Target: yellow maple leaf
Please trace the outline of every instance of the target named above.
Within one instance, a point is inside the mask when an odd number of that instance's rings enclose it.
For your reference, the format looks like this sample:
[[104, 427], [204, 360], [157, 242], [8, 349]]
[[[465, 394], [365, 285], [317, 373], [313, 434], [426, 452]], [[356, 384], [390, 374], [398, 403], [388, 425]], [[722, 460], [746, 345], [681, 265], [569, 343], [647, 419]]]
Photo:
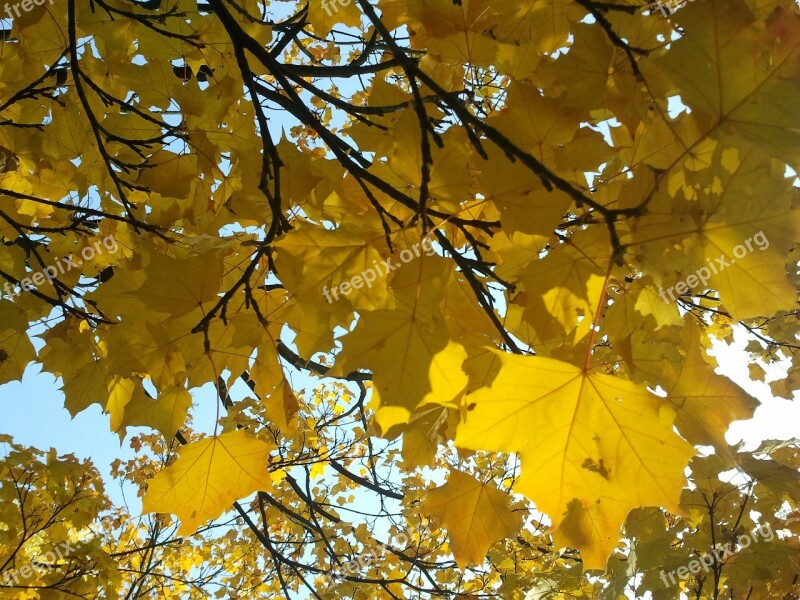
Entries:
[[184, 424], [188, 411], [192, 404], [192, 397], [188, 390], [181, 385], [174, 385], [160, 392], [157, 399], [149, 398], [143, 393], [133, 395], [129, 402], [124, 408], [124, 416], [121, 421], [118, 430], [131, 426], [147, 426], [155, 428], [162, 433], [167, 440], [171, 440], [174, 435]]
[[385, 307], [386, 298], [386, 284], [382, 276], [376, 283], [362, 281], [358, 286], [352, 286], [350, 297], [340, 292], [342, 282], [350, 285], [354, 278], [363, 276], [367, 270], [374, 270], [384, 261], [378, 248], [379, 244], [384, 244], [382, 231], [361, 226], [342, 227], [336, 230], [328, 230], [308, 224], [302, 223], [276, 243], [276, 267], [286, 288], [303, 303], [317, 310], [331, 311], [340, 299], [347, 298], [358, 308], [372, 309]]
[[758, 401], [729, 379], [715, 373], [713, 367], [707, 363], [701, 348], [699, 327], [693, 326], [686, 331], [686, 356], [680, 368], [676, 374], [674, 384], [666, 388], [670, 400], [677, 412], [676, 424], [680, 432], [691, 442], [697, 444], [713, 445], [721, 460], [728, 466], [732, 466], [736, 463], [730, 448], [724, 437], [731, 421], [751, 419], [758, 404]]
[[520, 275], [528, 295], [525, 316], [544, 342], [560, 344], [569, 339], [580, 340], [590, 332], [593, 315], [605, 292], [605, 276], [610, 260], [607, 244], [601, 240], [598, 230], [576, 233], [571, 244], [551, 253], [541, 260], [532, 261]]
[[699, 179], [708, 186], [694, 201], [680, 201], [663, 194], [653, 199], [649, 213], [638, 222], [633, 230], [635, 241], [629, 246], [644, 268], [662, 286], [658, 293], [664, 303], [674, 302], [684, 293], [700, 294], [707, 288], [717, 290], [727, 312], [736, 320], [773, 315], [780, 311], [792, 310], [796, 305], [797, 291], [787, 278], [786, 257], [796, 240], [800, 217], [793, 206], [794, 191], [789, 180], [774, 180], [771, 175], [771, 161], [760, 151], [751, 149], [731, 165], [731, 173], [725, 172], [726, 156], [723, 152], [715, 159], [715, 168]]
[[113, 376], [109, 381], [107, 386], [108, 390], [108, 398], [106, 402], [105, 409], [110, 415], [110, 424], [112, 430], [117, 431], [121, 428], [123, 420], [124, 411], [127, 404], [133, 399], [134, 395], [144, 395], [141, 385], [131, 379], [118, 376]]
[[366, 367], [374, 372], [375, 391], [380, 401], [377, 418], [384, 432], [395, 424], [408, 421], [413, 409], [424, 404], [433, 403], [453, 406], [458, 395], [466, 388], [467, 378], [461, 367], [467, 356], [463, 347], [447, 340], [446, 331], [440, 322], [428, 319], [417, 313], [384, 310], [365, 313], [354, 331], [345, 337], [341, 372], [345, 373]]
[[[476, 406], [459, 428], [455, 442], [460, 447], [519, 453], [522, 460], [522, 476], [516, 488], [530, 497], [542, 511], [549, 515], [556, 530], [564, 523], [561, 540], [582, 550], [586, 568], [604, 568], [606, 559], [618, 542], [622, 523], [629, 510], [639, 506], [658, 505], [679, 513], [679, 496], [685, 481], [684, 469], [694, 449], [673, 432], [674, 411], [664, 401], [633, 382], [604, 374], [588, 373], [570, 364], [549, 358], [520, 356], [497, 352], [502, 365], [491, 386], [479, 389], [466, 399]], [[585, 510], [592, 527], [582, 527], [579, 535], [568, 535], [571, 521], [564, 517], [574, 500]]]
[[293, 433], [296, 429], [297, 425], [296, 421], [294, 417], [299, 408], [297, 397], [286, 379], [282, 379], [282, 385], [276, 387], [273, 392], [266, 397], [262, 399], [268, 417], [273, 424], [283, 432], [287, 434]]
[[315, 33], [321, 37], [327, 36], [331, 31], [335, 25], [341, 23], [350, 27], [358, 27], [361, 17], [361, 13], [356, 3], [351, 0], [326, 0], [317, 2], [310, 2], [308, 8], [308, 20], [314, 28]]
[[0, 383], [17, 380], [21, 380], [25, 367], [36, 357], [36, 351], [25, 331], [26, 326], [24, 313], [10, 302], [3, 300], [0, 304], [0, 341]]
[[143, 285], [137, 290], [128, 294], [146, 303], [152, 310], [178, 317], [191, 312], [216, 297], [222, 283], [223, 267], [220, 251], [215, 250], [182, 258], [174, 258], [154, 250], [149, 253], [149, 263], [144, 269], [147, 277]]
[[480, 171], [478, 181], [481, 191], [495, 206], [506, 233], [510, 236], [516, 232], [546, 236], [551, 234], [569, 208], [570, 200], [565, 194], [556, 190], [549, 193], [538, 177], [519, 163], [502, 160], [502, 150], [490, 148], [487, 151], [487, 159], [476, 162]]
[[513, 512], [508, 507], [509, 497], [491, 483], [482, 483], [470, 475], [453, 470], [446, 484], [429, 492], [423, 508], [425, 513], [438, 517], [447, 529], [451, 550], [459, 567], [464, 570], [468, 563], [482, 563], [489, 548], [492, 544], [515, 533], [522, 525], [521, 515]]
[[402, 466], [408, 470], [412, 470], [420, 466], [429, 466], [434, 460], [437, 453], [439, 432], [447, 421], [448, 409], [441, 406], [433, 405], [423, 407], [412, 414], [407, 427], [403, 431]]
[[272, 491], [272, 483], [267, 467], [267, 462], [272, 446], [266, 442], [252, 437], [242, 429], [187, 444], [178, 451], [180, 455], [177, 461], [163, 470], [150, 481], [143, 499], [143, 513], [173, 513], [181, 519], [178, 535], [191, 535], [205, 521], [219, 517], [233, 502], [247, 496], [256, 491]]
[[[763, 27], [753, 27], [751, 10], [743, 0], [709, 0], [692, 4], [677, 14], [677, 21], [688, 31], [659, 62], [666, 73], [679, 87], [681, 95], [691, 108], [711, 117], [712, 130], [726, 126], [758, 144], [767, 151], [788, 161], [796, 160], [799, 155], [798, 115], [795, 98], [800, 90], [798, 75], [800, 67], [800, 18], [795, 12], [779, 7]], [[764, 57], [757, 68], [742, 68], [754, 56]]]

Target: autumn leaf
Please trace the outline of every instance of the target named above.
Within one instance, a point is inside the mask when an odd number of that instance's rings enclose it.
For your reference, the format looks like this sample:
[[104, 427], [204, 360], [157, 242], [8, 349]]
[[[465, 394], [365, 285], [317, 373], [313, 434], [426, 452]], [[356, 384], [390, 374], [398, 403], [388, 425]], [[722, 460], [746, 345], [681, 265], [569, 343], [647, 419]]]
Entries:
[[156, 429], [162, 433], [169, 441], [184, 424], [189, 410], [192, 405], [192, 396], [185, 387], [175, 385], [170, 387], [159, 393], [157, 398], [149, 398], [144, 394], [136, 395], [124, 406], [124, 416], [120, 424], [121, 428], [132, 426], [146, 426]]
[[516, 488], [534, 500], [538, 508], [549, 515], [557, 532], [563, 526], [568, 533], [573, 527], [572, 517], [565, 519], [568, 510], [578, 510], [591, 525], [581, 525], [581, 535], [567, 533], [562, 539], [582, 550], [587, 568], [604, 568], [605, 560], [617, 543], [620, 528], [628, 512], [636, 507], [656, 504], [679, 513], [678, 500], [684, 481], [683, 471], [694, 450], [672, 431], [674, 413], [664, 402], [641, 386], [620, 378], [598, 373], [585, 373], [577, 367], [553, 359], [499, 354], [502, 366], [491, 385], [470, 394], [467, 400], [475, 406], [458, 430], [455, 442], [461, 447], [520, 453], [522, 461], [522, 477]]
[[725, 438], [728, 427], [733, 421], [751, 419], [758, 402], [737, 385], [726, 378], [713, 372], [713, 366], [704, 355], [699, 339], [699, 331], [694, 327], [687, 327], [686, 356], [672, 384], [666, 384], [667, 394], [677, 413], [676, 425], [683, 436], [693, 444], [713, 445], [717, 453], [729, 466], [733, 466], [736, 460]]
[[276, 262], [288, 289], [306, 304], [320, 308], [348, 298], [356, 307], [367, 309], [384, 308], [386, 304], [386, 284], [368, 285], [364, 282], [358, 287], [354, 286], [352, 297], [338, 293], [337, 286], [344, 282], [352, 281], [353, 277], [363, 275], [367, 269], [376, 269], [376, 263], [383, 264], [383, 257], [377, 246], [383, 242], [382, 232], [353, 227], [332, 231], [303, 224], [276, 244]]
[[191, 535], [204, 522], [219, 517], [232, 503], [257, 491], [271, 491], [272, 483], [267, 468], [269, 455], [273, 448], [267, 443], [251, 436], [242, 429], [197, 441], [182, 447], [175, 462], [157, 474], [149, 483], [143, 499], [143, 513], [158, 512], [175, 514], [182, 520], [178, 535]]
[[380, 365], [399, 365], [397, 369], [387, 369], [376, 383], [384, 404], [407, 405], [409, 409], [413, 408], [430, 392], [430, 382], [424, 376], [434, 356], [444, 349], [446, 342], [443, 338], [443, 329], [440, 324], [421, 316], [399, 311], [378, 311], [365, 314], [362, 321], [368, 326], [361, 325], [343, 340], [345, 357], [342, 363], [343, 371], [362, 368], [381, 370]]
[[447, 528], [450, 546], [459, 567], [463, 570], [468, 563], [482, 563], [487, 551], [492, 544], [515, 533], [520, 528], [522, 521], [521, 515], [509, 510], [509, 497], [491, 483], [483, 483], [471, 476], [459, 471], [451, 470], [447, 483], [429, 493], [423, 508], [426, 513], [438, 517]]
[[26, 366], [36, 355], [35, 350], [25, 331], [26, 327], [24, 323], [24, 313], [7, 301], [0, 301], [0, 317], [2, 317], [2, 330], [0, 330], [0, 381], [5, 382], [20, 379]]
[[[678, 14], [678, 21], [687, 28], [687, 34], [659, 61], [680, 90], [687, 103], [712, 118], [708, 126], [715, 128], [729, 127], [741, 135], [754, 141], [773, 155], [796, 161], [800, 139], [797, 132], [800, 114], [791, 99], [800, 89], [800, 15], [779, 6], [763, 27], [753, 27], [750, 9], [743, 0], [712, 0], [692, 4]], [[749, 68], [741, 68], [756, 54], [771, 58]]]
[[149, 254], [150, 261], [145, 270], [147, 278], [143, 286], [135, 292], [134, 296], [144, 302], [151, 310], [170, 314], [176, 318], [199, 308], [205, 303], [214, 298], [222, 282], [222, 264], [219, 252], [212, 251], [205, 255], [190, 256], [183, 258], [174, 258], [152, 250]]

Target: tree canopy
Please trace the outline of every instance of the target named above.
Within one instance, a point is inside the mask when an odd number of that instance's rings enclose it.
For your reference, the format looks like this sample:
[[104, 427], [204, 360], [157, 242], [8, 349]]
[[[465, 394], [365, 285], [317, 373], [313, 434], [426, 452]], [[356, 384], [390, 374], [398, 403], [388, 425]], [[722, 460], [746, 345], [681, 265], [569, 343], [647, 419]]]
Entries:
[[[114, 463], [114, 476], [141, 496], [142, 513], [109, 502], [100, 474], [88, 463], [0, 438], [0, 595], [11, 598], [605, 598], [788, 600], [800, 597], [800, 447], [796, 440], [732, 448], [724, 436], [731, 422], [752, 417], [758, 401], [716, 371], [713, 346], [746, 334], [753, 377], [787, 400], [798, 390], [798, 169], [800, 150], [800, 10], [793, 0], [697, 0], [681, 7], [624, 0], [40, 0], [5, 5], [0, 56], [0, 384], [20, 379], [32, 362], [61, 381], [64, 405], [73, 416], [97, 403], [109, 415], [110, 427], [138, 451], [134, 460]], [[194, 423], [195, 408], [212, 402], [215, 422]]]

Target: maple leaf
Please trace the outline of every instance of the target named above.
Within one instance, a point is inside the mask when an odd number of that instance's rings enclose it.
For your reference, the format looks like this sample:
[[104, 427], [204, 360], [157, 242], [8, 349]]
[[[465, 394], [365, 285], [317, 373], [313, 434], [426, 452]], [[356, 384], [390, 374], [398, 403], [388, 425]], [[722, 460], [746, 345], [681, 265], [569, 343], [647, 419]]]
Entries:
[[[398, 310], [367, 313], [361, 318], [365, 321], [351, 334], [344, 338], [345, 358], [341, 363], [343, 369], [371, 368], [378, 373], [375, 383], [380, 405], [377, 418], [383, 429], [388, 430], [395, 422], [407, 422], [414, 408], [428, 403], [453, 404], [466, 387], [467, 377], [461, 367], [467, 355], [463, 347], [453, 342], [447, 342], [441, 324]], [[383, 368], [393, 364], [396, 368]]]
[[176, 317], [182, 316], [198, 308], [215, 297], [221, 285], [223, 265], [218, 251], [211, 251], [206, 255], [188, 256], [184, 258], [173, 258], [153, 250], [149, 255], [150, 261], [145, 270], [147, 277], [143, 285], [130, 295], [146, 303], [152, 311], [168, 313]]
[[671, 385], [666, 383], [667, 394], [677, 413], [676, 424], [682, 435], [693, 444], [713, 445], [718, 455], [730, 466], [735, 465], [735, 459], [725, 439], [725, 434], [732, 421], [750, 419], [759, 403], [737, 385], [726, 378], [713, 372], [713, 368], [703, 354], [699, 332], [696, 327], [688, 327], [685, 358]]
[[[800, 90], [800, 15], [778, 6], [764, 27], [753, 27], [750, 9], [743, 0], [710, 0], [692, 4], [678, 14], [677, 20], [688, 32], [659, 62], [675, 83], [685, 101], [695, 109], [711, 117], [707, 125], [714, 129], [729, 126], [738, 133], [759, 143], [762, 148], [789, 161], [797, 161], [800, 136], [797, 132], [800, 118], [796, 103], [791, 100]], [[748, 68], [741, 67], [751, 61], [753, 56], [765, 57]]]
[[158, 512], [175, 514], [182, 520], [178, 535], [191, 535], [205, 521], [217, 518], [235, 501], [245, 497], [256, 491], [272, 491], [272, 483], [267, 468], [269, 455], [273, 448], [270, 444], [251, 436], [241, 429], [197, 441], [180, 447], [179, 458], [149, 481], [147, 490], [143, 498], [142, 513]]
[[439, 518], [447, 529], [451, 549], [459, 566], [463, 570], [468, 563], [482, 563], [487, 551], [492, 544], [517, 532], [522, 524], [521, 515], [509, 509], [509, 497], [491, 483], [483, 483], [471, 476], [459, 471], [451, 470], [447, 483], [429, 492], [422, 510]]
[[156, 429], [162, 433], [166, 439], [170, 440], [179, 429], [184, 425], [189, 409], [192, 405], [192, 396], [185, 387], [176, 385], [163, 390], [156, 398], [149, 398], [144, 394], [137, 394], [125, 405], [123, 418], [119, 424], [120, 429], [131, 426], [148, 426]]
[[412, 414], [407, 427], [403, 431], [402, 465], [409, 470], [421, 466], [427, 466], [433, 463], [439, 444], [439, 429], [443, 427], [448, 415], [448, 408], [434, 405], [432, 406], [424, 406]]
[[20, 379], [27, 364], [34, 359], [36, 352], [25, 331], [27, 327], [25, 323], [24, 313], [8, 301], [0, 301], [0, 317], [2, 325], [0, 332], [0, 383]]
[[[331, 304], [326, 299], [326, 291], [332, 303], [346, 298], [327, 291], [343, 282], [351, 281], [353, 277], [361, 275], [368, 269], [376, 269], [375, 263], [383, 263], [383, 257], [376, 247], [383, 239], [382, 232], [368, 230], [362, 227], [347, 227], [331, 231], [304, 223], [276, 243], [276, 263], [286, 287], [305, 303], [320, 309]], [[348, 299], [358, 308], [367, 309], [384, 308], [386, 301], [386, 285], [360, 285]]]
[[339, 0], [326, 0], [326, 2], [317, 2], [313, 4], [309, 4], [308, 11], [308, 17], [309, 21], [313, 26], [316, 33], [322, 37], [327, 36], [335, 25], [341, 23], [353, 27], [359, 26], [361, 15], [356, 2], [342, 2]]
[[[469, 395], [467, 401], [476, 405], [458, 430], [455, 441], [461, 447], [520, 453], [522, 463], [522, 477], [516, 488], [527, 494], [541, 510], [549, 515], [557, 531], [564, 523], [567, 533], [561, 538], [583, 550], [587, 568], [604, 568], [605, 560], [617, 543], [620, 528], [628, 512], [638, 506], [659, 505], [679, 513], [678, 501], [684, 482], [683, 471], [694, 450], [672, 431], [674, 414], [663, 401], [637, 384], [603, 374], [587, 373], [568, 363], [541, 357], [525, 357], [498, 353], [502, 365], [492, 384]], [[574, 502], [583, 515], [579, 535], [573, 531], [574, 522], [564, 517]]]

